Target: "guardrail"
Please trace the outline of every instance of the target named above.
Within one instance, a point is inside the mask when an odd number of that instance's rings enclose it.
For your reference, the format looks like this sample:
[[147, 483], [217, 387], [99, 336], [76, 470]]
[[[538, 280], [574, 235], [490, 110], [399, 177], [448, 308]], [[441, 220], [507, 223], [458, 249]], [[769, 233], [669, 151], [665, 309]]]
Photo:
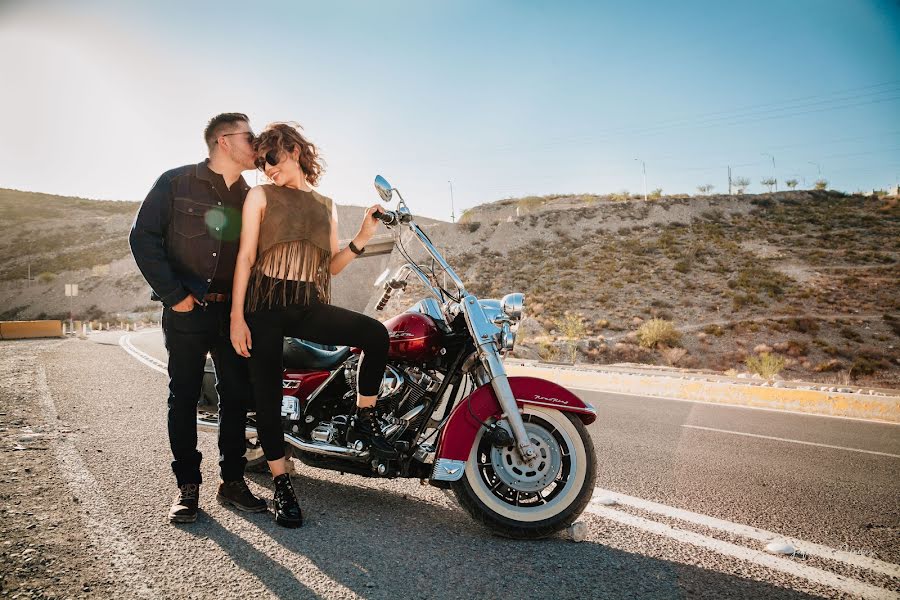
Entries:
[[38, 321], [0, 321], [0, 340], [7, 340], [37, 338], [63, 337], [63, 328], [62, 321], [58, 320], [40, 320]]

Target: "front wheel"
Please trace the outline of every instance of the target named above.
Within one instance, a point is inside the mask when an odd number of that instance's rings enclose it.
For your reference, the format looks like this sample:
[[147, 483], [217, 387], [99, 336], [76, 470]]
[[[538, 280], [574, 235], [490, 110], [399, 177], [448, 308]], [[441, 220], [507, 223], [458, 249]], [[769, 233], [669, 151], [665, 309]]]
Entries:
[[523, 416], [526, 431], [539, 456], [531, 466], [523, 462], [515, 446], [496, 448], [484, 438], [484, 427], [477, 434], [462, 479], [450, 484], [460, 504], [475, 520], [482, 523], [500, 535], [518, 539], [536, 539], [548, 536], [567, 527], [577, 519], [591, 499], [596, 478], [596, 456], [592, 440], [581, 420], [572, 414], [526, 404]]

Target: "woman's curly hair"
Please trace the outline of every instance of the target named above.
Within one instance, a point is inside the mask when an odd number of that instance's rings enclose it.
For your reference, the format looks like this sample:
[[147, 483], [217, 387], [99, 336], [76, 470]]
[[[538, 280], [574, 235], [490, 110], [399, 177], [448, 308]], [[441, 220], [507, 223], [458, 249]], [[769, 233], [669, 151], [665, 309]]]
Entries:
[[263, 155], [272, 149], [289, 154], [296, 148], [300, 148], [299, 164], [310, 185], [317, 186], [319, 181], [325, 170], [324, 160], [320, 157], [317, 147], [305, 138], [300, 131], [302, 127], [297, 122], [277, 122], [267, 125], [254, 142], [253, 148], [257, 156]]

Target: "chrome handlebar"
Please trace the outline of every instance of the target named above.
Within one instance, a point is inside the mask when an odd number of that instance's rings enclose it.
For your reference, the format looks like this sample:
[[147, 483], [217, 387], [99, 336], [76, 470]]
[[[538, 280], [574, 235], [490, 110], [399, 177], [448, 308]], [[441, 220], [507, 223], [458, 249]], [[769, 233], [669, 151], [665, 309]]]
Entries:
[[[390, 228], [406, 224], [415, 235], [431, 257], [437, 262], [440, 267], [450, 278], [456, 288], [459, 299], [468, 294], [462, 281], [430, 241], [427, 236], [417, 225], [408, 209], [403, 205], [399, 211], [374, 211], [373, 216]], [[414, 263], [405, 263], [399, 268], [391, 279], [385, 285], [385, 290], [375, 310], [381, 310], [388, 301], [393, 290], [405, 288], [406, 280], [398, 280], [404, 271], [409, 271], [417, 276], [436, 299], [442, 303], [446, 300], [442, 295], [440, 291], [431, 281], [427, 274]]]

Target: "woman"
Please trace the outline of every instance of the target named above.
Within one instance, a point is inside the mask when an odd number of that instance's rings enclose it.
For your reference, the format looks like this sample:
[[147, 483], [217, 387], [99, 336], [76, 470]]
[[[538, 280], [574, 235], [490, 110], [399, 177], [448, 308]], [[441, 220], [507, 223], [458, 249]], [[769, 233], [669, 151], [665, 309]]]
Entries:
[[257, 165], [274, 184], [256, 186], [248, 192], [243, 209], [242, 229], [233, 285], [231, 324], [231, 341], [237, 353], [248, 358], [255, 402], [258, 436], [275, 481], [274, 504], [276, 522], [289, 528], [302, 525], [302, 514], [286, 470], [281, 423], [283, 337], [297, 337], [321, 344], [350, 345], [363, 350], [358, 369], [357, 417], [354, 421], [355, 435], [369, 445], [372, 452], [389, 458], [397, 453], [384, 438], [376, 422], [374, 408], [387, 359], [389, 336], [382, 323], [365, 315], [330, 305], [330, 280], [358, 256], [375, 233], [378, 222], [372, 213], [385, 210], [379, 205], [370, 206], [355, 237], [346, 248], [338, 248], [337, 215], [333, 201], [313, 190], [324, 170], [316, 148], [290, 123], [272, 123], [260, 134], [255, 143]]

